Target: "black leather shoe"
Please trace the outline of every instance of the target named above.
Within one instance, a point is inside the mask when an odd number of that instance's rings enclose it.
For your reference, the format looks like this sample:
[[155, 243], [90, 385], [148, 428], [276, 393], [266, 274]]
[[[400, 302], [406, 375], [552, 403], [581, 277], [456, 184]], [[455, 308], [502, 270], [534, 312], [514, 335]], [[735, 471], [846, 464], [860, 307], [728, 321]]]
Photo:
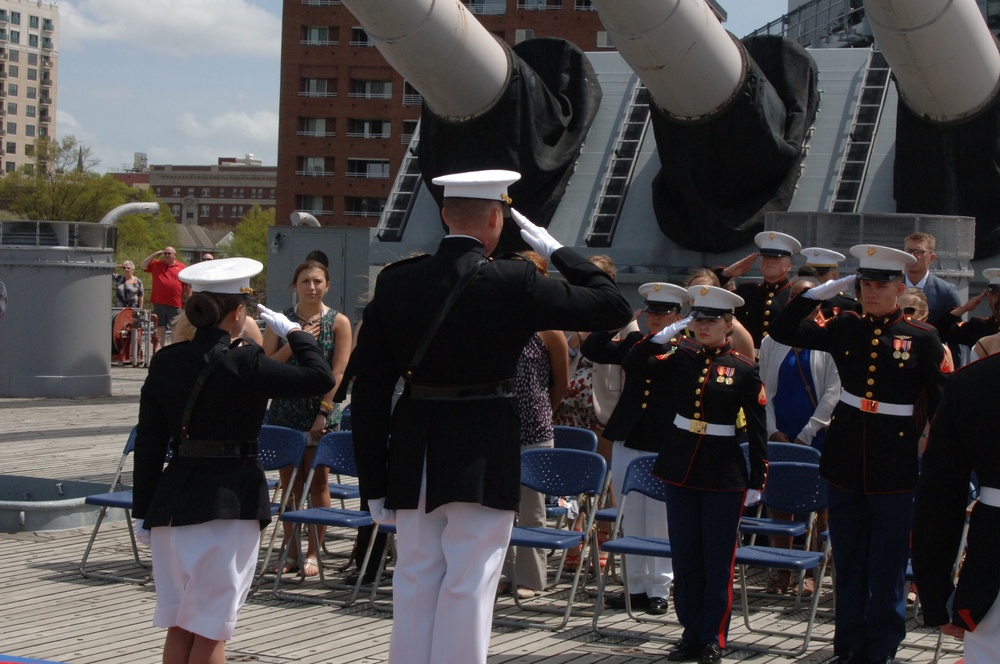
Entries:
[[853, 653], [846, 654], [842, 654], [838, 656], [836, 664], [867, 664], [862, 657], [858, 656]]
[[666, 598], [658, 597], [648, 597], [648, 603], [645, 613], [653, 615], [663, 615], [667, 613], [668, 609], [668, 601]]
[[[894, 664], [895, 660], [892, 656], [886, 656], [882, 658], [871, 659], [869, 660], [870, 664]], [[854, 664], [852, 660], [852, 664]]]
[[702, 650], [701, 646], [691, 641], [682, 640], [668, 652], [667, 660], [673, 662], [680, 662], [695, 661], [699, 660]]
[[714, 643], [710, 643], [705, 645], [701, 652], [698, 660], [699, 664], [713, 664], [722, 660], [722, 652], [720, 646]]
[[[639, 593], [629, 595], [630, 603], [633, 610], [642, 610], [648, 608], [650, 599], [645, 593]], [[626, 608], [625, 594], [618, 595], [606, 595], [604, 599], [606, 607], [613, 609], [622, 610]]]

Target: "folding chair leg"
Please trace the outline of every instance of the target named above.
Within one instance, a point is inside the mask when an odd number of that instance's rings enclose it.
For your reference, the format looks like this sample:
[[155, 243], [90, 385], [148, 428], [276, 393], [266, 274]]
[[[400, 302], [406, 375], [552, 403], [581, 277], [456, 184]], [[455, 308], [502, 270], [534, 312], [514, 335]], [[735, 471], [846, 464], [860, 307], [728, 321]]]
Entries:
[[102, 506], [99, 510], [95, 524], [79, 566], [79, 571], [84, 578], [130, 583], [138, 585], [144, 585], [149, 583], [153, 577], [150, 563], [145, 563], [140, 556], [132, 522], [130, 510], [125, 510], [126, 522], [130, 539], [130, 543], [134, 562], [143, 569], [151, 570], [143, 577], [135, 577], [98, 572], [87, 571], [86, 565], [100, 529], [109, 509], [107, 506]]

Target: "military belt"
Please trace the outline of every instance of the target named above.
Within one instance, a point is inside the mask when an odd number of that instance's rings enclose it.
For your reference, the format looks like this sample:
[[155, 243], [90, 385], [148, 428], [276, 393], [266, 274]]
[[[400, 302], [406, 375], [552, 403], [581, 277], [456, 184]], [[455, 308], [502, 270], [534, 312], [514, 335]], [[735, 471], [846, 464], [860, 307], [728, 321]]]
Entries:
[[699, 420], [692, 420], [679, 415], [675, 416], [673, 423], [679, 429], [684, 430], [701, 435], [724, 436], [735, 436], [736, 432], [735, 425], [712, 424]]
[[232, 441], [198, 440], [185, 439], [181, 441], [177, 449], [177, 455], [181, 457], [214, 458], [257, 458], [257, 441]]
[[839, 401], [856, 408], [863, 412], [896, 416], [912, 416], [914, 409], [913, 404], [897, 404], [877, 401], [857, 396], [843, 389]]
[[415, 400], [449, 401], [467, 401], [509, 398], [514, 396], [513, 385], [510, 380], [493, 383], [470, 385], [440, 386], [431, 385], [409, 384], [407, 388], [409, 397]]

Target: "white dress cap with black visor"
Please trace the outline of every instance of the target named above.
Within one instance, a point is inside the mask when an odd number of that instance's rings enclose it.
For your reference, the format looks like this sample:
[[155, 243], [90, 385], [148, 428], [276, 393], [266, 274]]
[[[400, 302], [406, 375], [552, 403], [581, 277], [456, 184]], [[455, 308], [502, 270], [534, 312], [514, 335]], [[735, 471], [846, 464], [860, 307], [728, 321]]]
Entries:
[[717, 319], [734, 312], [734, 309], [744, 304], [744, 299], [735, 293], [719, 287], [711, 286], [692, 286], [687, 289], [692, 301], [691, 315], [696, 319]]
[[800, 254], [806, 258], [805, 265], [817, 268], [835, 268], [842, 262], [846, 260], [846, 256], [836, 251], [819, 247], [809, 247], [801, 249]]
[[754, 240], [759, 249], [759, 253], [763, 256], [780, 257], [793, 255], [799, 253], [801, 249], [801, 243], [795, 238], [786, 234], [774, 231], [762, 231], [755, 236]]
[[262, 262], [248, 258], [238, 257], [201, 262], [183, 269], [178, 276], [181, 281], [190, 285], [193, 293], [203, 292], [218, 294], [235, 294], [252, 295], [253, 290], [250, 286], [250, 278], [260, 273], [263, 269]]
[[650, 282], [641, 285], [638, 289], [639, 294], [645, 298], [644, 312], [656, 314], [666, 314], [679, 312], [684, 304], [688, 302], [690, 298], [687, 289], [676, 285], [663, 282]]
[[851, 255], [859, 259], [858, 278], [862, 280], [888, 282], [901, 277], [905, 269], [916, 262], [916, 258], [905, 251], [878, 245], [856, 245], [850, 249]]

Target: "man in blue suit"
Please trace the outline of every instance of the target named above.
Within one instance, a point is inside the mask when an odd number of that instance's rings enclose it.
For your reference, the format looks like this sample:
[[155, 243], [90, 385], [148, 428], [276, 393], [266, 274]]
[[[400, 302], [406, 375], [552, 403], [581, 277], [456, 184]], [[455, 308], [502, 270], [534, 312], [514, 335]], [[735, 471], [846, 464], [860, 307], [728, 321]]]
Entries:
[[959, 306], [961, 302], [955, 286], [930, 273], [930, 265], [938, 259], [935, 251], [936, 239], [933, 235], [923, 232], [915, 232], [904, 239], [904, 251], [914, 256], [916, 262], [905, 269], [905, 287], [915, 287], [921, 289], [927, 298], [929, 311], [927, 323], [936, 326], [943, 314]]

